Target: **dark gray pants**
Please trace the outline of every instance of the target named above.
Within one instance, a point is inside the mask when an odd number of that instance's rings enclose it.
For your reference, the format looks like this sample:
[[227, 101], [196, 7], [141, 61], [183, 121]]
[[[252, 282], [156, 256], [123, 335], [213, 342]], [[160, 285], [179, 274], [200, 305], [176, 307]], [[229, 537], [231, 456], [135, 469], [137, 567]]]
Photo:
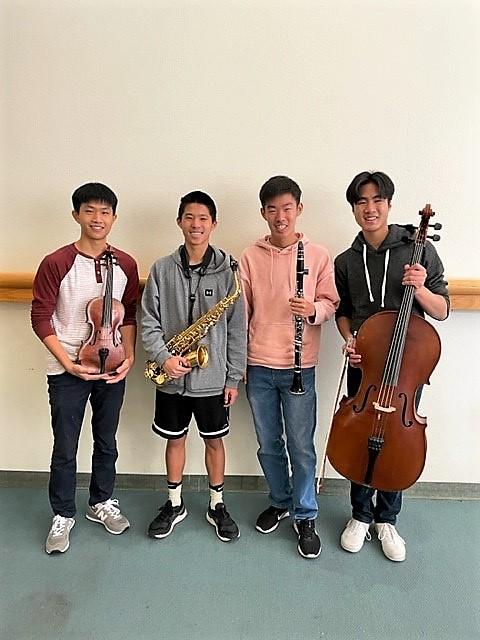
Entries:
[[86, 381], [66, 373], [48, 376], [48, 387], [54, 442], [50, 468], [49, 497], [54, 514], [72, 518], [76, 511], [75, 500], [78, 439], [80, 435], [87, 401], [90, 400], [92, 411], [92, 424], [93, 448], [89, 504], [107, 501], [112, 496], [116, 474], [115, 465], [118, 455], [116, 443], [116, 435], [125, 388], [125, 380], [108, 386], [104, 381]]

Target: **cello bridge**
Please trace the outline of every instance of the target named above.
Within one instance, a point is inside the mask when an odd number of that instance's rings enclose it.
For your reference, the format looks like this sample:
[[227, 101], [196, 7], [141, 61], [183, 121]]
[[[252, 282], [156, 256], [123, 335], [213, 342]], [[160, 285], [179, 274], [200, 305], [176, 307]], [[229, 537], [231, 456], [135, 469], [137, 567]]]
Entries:
[[396, 411], [396, 408], [394, 407], [384, 407], [377, 403], [378, 402], [374, 402], [372, 403], [375, 409], [375, 410], [380, 411], [386, 413], [391, 413]]

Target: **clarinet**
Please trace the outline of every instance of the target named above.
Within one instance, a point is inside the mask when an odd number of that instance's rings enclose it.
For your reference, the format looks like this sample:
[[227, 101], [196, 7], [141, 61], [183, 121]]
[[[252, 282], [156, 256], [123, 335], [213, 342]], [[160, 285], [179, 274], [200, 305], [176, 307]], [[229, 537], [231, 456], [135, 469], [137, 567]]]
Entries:
[[[301, 395], [306, 392], [303, 386], [301, 361], [302, 359], [302, 344], [303, 338], [304, 320], [302, 316], [296, 315], [294, 318], [295, 325], [294, 348], [294, 373], [290, 392], [295, 395]], [[298, 243], [296, 270], [296, 292], [295, 297], [303, 298], [303, 280], [305, 272], [304, 265], [304, 248], [303, 244], [300, 240]]]

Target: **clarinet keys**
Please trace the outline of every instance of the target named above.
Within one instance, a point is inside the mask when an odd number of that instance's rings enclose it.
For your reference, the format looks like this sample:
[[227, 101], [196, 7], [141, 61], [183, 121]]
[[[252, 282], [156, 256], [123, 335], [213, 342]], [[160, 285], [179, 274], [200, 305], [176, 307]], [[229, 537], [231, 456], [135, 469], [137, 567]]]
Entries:
[[[294, 319], [295, 325], [294, 350], [294, 373], [290, 392], [295, 395], [301, 395], [305, 394], [302, 377], [302, 368], [301, 363], [303, 338], [304, 320], [302, 316], [296, 315]], [[304, 249], [303, 242], [299, 240], [297, 250], [296, 275], [296, 292], [295, 297], [304, 298], [303, 287], [303, 281], [305, 273], [304, 260]]]

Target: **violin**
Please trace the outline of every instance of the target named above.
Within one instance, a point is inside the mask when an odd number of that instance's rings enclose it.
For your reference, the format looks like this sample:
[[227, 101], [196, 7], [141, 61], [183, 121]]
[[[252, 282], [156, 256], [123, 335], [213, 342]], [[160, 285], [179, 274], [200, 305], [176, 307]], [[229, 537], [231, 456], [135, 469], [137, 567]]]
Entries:
[[[415, 289], [409, 284], [405, 289], [399, 311], [384, 311], [374, 314], [361, 325], [356, 338], [355, 350], [362, 356], [360, 365], [362, 378], [357, 394], [352, 398], [343, 398], [333, 418], [327, 449], [327, 455], [332, 466], [343, 476], [355, 483], [384, 491], [399, 491], [407, 488], [416, 482], [424, 468], [427, 443], [425, 433], [427, 419], [416, 412], [415, 398], [418, 390], [423, 384], [427, 384], [440, 356], [441, 348], [440, 338], [432, 325], [423, 318], [411, 313]], [[441, 228], [440, 224], [430, 225], [429, 220], [435, 214], [428, 203], [420, 213], [422, 219], [415, 238], [411, 264], [420, 263], [426, 242], [428, 227]], [[438, 240], [436, 235], [431, 239]]]
[[105, 291], [103, 297], [96, 297], [89, 301], [86, 307], [86, 321], [90, 326], [90, 335], [82, 344], [78, 352], [77, 363], [95, 368], [97, 374], [115, 374], [117, 369], [125, 359], [125, 351], [121, 339], [119, 328], [122, 324], [125, 312], [124, 306], [120, 301], [113, 298], [113, 265], [114, 259], [112, 251], [108, 250], [104, 255], [104, 261], [106, 268], [106, 278]]

